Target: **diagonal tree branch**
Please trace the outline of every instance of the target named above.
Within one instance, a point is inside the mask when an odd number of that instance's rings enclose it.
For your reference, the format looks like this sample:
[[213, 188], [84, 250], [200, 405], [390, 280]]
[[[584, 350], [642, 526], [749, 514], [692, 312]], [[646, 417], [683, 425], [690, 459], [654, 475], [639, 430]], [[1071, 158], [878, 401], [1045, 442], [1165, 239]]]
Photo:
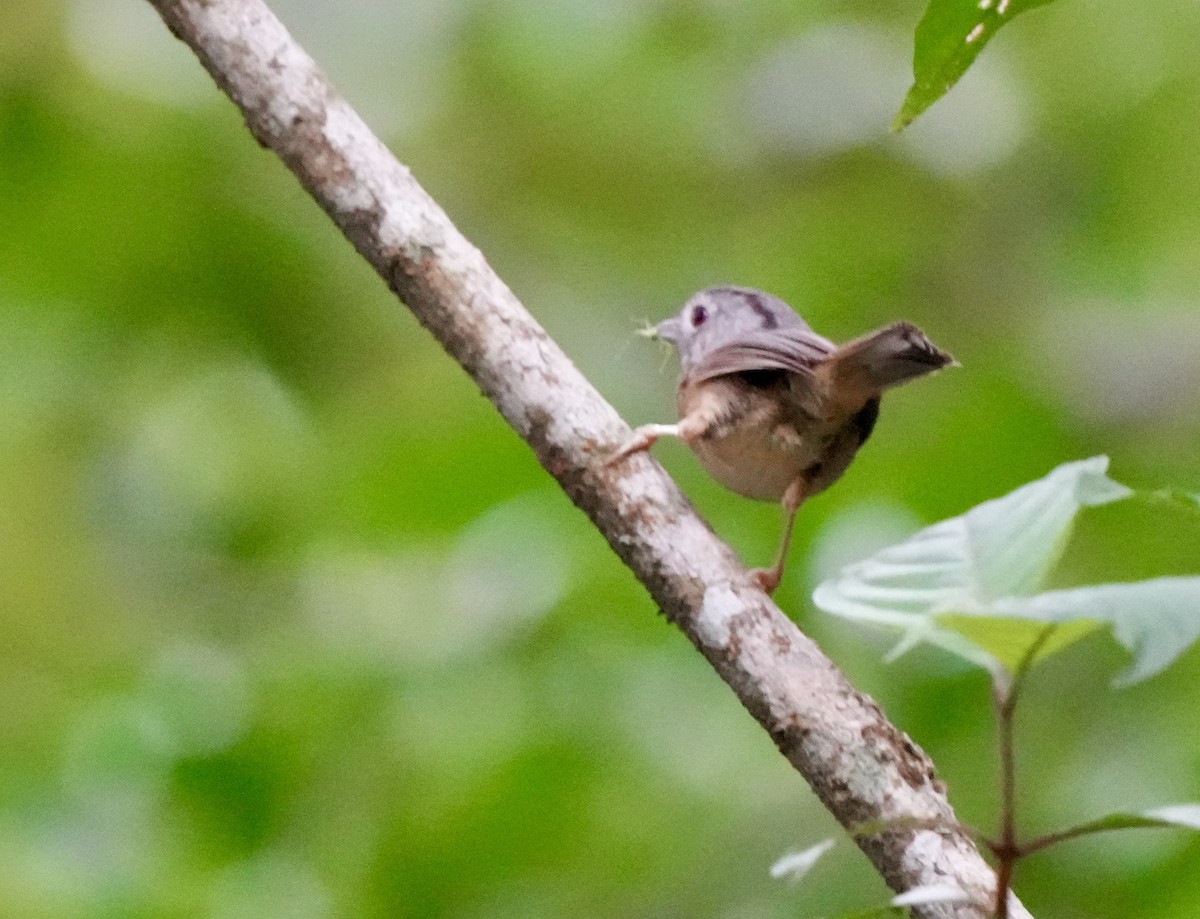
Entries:
[[[952, 881], [972, 896], [973, 904], [932, 904], [914, 908], [923, 919], [981, 919], [988, 914], [996, 877], [960, 829], [930, 760], [865, 697], [765, 595], [750, 585], [739, 559], [708, 528], [657, 463], [644, 455], [610, 469], [601, 460], [630, 430], [529, 314], [471, 244], [354, 112], [261, 0], [150, 0], [174, 34], [190, 45], [222, 90], [237, 104], [257, 141], [277, 153], [368, 262], [466, 371], [645, 586], [668, 618], [686, 634], [844, 827], [900, 821], [905, 825], [858, 841], [861, 847], [893, 890]], [[1013, 917], [1029, 916], [1014, 900]]]

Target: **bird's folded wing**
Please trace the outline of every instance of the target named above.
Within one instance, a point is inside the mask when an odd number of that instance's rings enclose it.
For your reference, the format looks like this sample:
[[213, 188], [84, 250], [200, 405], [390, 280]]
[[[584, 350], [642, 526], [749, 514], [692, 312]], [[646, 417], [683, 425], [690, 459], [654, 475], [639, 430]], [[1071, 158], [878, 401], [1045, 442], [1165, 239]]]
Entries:
[[817, 391], [814, 369], [822, 360], [834, 352], [836, 345], [805, 327], [752, 330], [706, 354], [686, 376], [693, 385], [718, 377], [748, 372], [777, 370], [788, 373], [794, 397], [811, 414], [822, 414], [822, 397]]
[[723, 375], [762, 370], [782, 370], [802, 376], [810, 376], [815, 365], [835, 350], [835, 344], [807, 329], [791, 328], [754, 330], [741, 335], [735, 340], [715, 348], [698, 362], [687, 376], [693, 382], [701, 382]]

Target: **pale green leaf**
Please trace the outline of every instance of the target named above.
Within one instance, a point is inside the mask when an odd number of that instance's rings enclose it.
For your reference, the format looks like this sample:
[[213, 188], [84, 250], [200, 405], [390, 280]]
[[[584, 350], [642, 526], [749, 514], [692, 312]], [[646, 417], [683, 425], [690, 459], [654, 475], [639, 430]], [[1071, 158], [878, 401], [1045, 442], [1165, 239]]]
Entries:
[[[1079, 619], [1064, 622], [1053, 629], [1029, 660], [1025, 659], [1046, 629], [1045, 621], [1031, 619], [1023, 622], [1021, 618], [1006, 618], [1002, 615], [974, 616], [952, 614], [934, 617], [937, 623], [965, 641], [972, 647], [983, 651], [1009, 674], [1014, 674], [1022, 664], [1031, 667], [1064, 649], [1102, 627], [1102, 623], [1088, 619]], [[939, 646], [954, 651], [943, 642], [938, 642]]]
[[[991, 670], [1010, 670], [1021, 660], [1044, 630], [1017, 622], [1006, 626], [992, 605], [999, 599], [1026, 596], [1036, 590], [1060, 555], [1070, 533], [1072, 522], [1081, 508], [1109, 503], [1130, 496], [1131, 490], [1107, 477], [1108, 458], [1100, 456], [1059, 466], [1043, 478], [919, 532], [911, 538], [850, 566], [818, 587], [813, 596], [814, 603], [826, 612], [902, 632], [893, 656], [921, 643], [935, 644]], [[1094, 625], [1059, 630], [1040, 650], [1037, 660], [1085, 635]]]
[[994, 614], [1039, 623], [1070, 623], [1070, 629], [1079, 628], [1082, 620], [1110, 625], [1115, 638], [1134, 656], [1130, 667], [1116, 679], [1118, 684], [1127, 685], [1149, 677], [1163, 670], [1200, 637], [1200, 577], [1172, 577], [1129, 583], [1120, 583], [1046, 592], [1030, 597], [1003, 598], [990, 604]]
[[1107, 477], [1108, 457], [1099, 456], [1059, 466], [1043, 478], [1028, 484], [1001, 498], [978, 505], [963, 516], [971, 562], [982, 599], [1027, 595], [1037, 590], [1060, 557], [1069, 537], [1073, 521], [1081, 508], [1103, 505], [1129, 497], [1133, 491]]

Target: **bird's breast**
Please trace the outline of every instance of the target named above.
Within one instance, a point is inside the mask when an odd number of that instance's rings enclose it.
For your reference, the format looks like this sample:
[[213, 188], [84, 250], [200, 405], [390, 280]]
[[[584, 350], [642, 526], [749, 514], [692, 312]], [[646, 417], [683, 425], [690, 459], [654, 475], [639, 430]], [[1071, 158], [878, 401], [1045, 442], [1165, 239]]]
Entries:
[[810, 442], [793, 431], [781, 432], [758, 426], [742, 426], [733, 428], [722, 436], [694, 440], [690, 445], [701, 464], [714, 479], [731, 490], [745, 497], [762, 500], [779, 500], [793, 481], [820, 461], [820, 451]]
[[878, 411], [878, 399], [873, 399], [854, 414], [825, 419], [814, 417], [786, 398], [780, 388], [760, 387], [734, 377], [721, 377], [696, 386], [681, 384], [678, 399], [681, 418], [691, 419], [703, 432], [686, 440], [706, 471], [720, 484], [747, 498], [777, 501], [797, 478], [804, 477], [808, 496], [824, 490], [842, 475], [872, 427]]
[[797, 477], [820, 462], [828, 447], [829, 436], [828, 425], [788, 410], [776, 390], [754, 386], [736, 378], [726, 377], [708, 381], [696, 387], [681, 386], [679, 406], [681, 416], [701, 421], [702, 433], [688, 439], [689, 445], [709, 475], [729, 489], [748, 498], [777, 501]]

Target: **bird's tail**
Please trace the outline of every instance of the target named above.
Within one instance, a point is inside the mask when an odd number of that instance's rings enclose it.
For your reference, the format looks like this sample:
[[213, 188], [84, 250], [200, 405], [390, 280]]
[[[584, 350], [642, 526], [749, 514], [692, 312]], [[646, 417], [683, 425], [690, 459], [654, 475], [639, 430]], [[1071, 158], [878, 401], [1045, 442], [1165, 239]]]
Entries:
[[826, 359], [835, 391], [860, 393], [867, 397], [957, 362], [951, 355], [934, 345], [920, 329], [908, 322], [896, 322], [840, 346]]

